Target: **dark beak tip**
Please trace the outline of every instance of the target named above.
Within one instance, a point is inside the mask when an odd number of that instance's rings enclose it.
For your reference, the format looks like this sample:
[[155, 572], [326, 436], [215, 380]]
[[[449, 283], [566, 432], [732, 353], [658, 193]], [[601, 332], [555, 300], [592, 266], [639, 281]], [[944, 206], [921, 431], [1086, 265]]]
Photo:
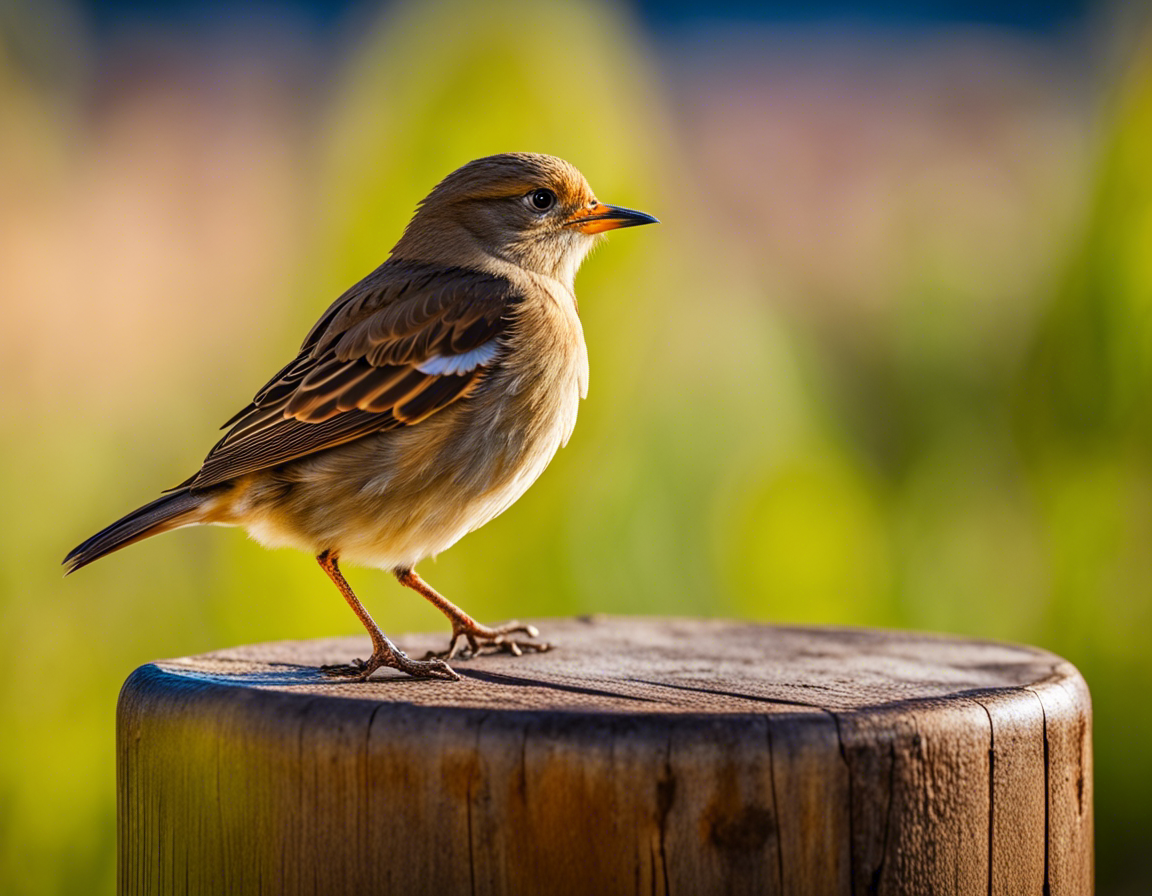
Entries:
[[656, 217], [640, 211], [621, 207], [613, 206], [611, 217], [616, 220], [622, 221], [624, 226], [638, 226], [655, 223], [660, 223]]

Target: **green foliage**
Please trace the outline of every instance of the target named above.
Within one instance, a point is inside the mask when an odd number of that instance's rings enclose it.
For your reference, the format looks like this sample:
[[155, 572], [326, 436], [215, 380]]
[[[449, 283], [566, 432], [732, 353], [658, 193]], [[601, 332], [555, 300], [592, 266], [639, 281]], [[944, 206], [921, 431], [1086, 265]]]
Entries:
[[1035, 501], [1034, 525], [1043, 548], [1047, 577], [1041, 615], [1027, 635], [1076, 661], [1093, 690], [1095, 716], [1098, 862], [1103, 885], [1122, 880], [1135, 893], [1149, 885], [1144, 857], [1152, 803], [1151, 722], [1137, 708], [1152, 685], [1152, 668], [1146, 663], [1152, 622], [1152, 326], [1152, 68], [1147, 39], [1132, 68], [1114, 91], [1084, 238], [1064, 282], [1039, 324], [1034, 347], [1016, 393], [1014, 410], [1026, 460], [1026, 477]]

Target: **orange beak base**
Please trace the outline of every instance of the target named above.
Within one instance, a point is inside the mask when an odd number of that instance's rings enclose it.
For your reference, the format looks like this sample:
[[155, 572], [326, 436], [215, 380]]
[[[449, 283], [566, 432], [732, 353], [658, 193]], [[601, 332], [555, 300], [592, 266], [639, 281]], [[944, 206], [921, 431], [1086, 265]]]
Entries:
[[595, 234], [615, 229], [659, 222], [657, 218], [642, 212], [596, 202], [579, 210], [568, 219], [567, 224], [586, 234]]

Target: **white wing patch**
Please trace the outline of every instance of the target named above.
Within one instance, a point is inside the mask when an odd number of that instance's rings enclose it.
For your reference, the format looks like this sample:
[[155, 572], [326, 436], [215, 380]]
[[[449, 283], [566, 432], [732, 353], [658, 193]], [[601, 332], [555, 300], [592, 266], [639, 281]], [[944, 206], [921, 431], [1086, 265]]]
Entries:
[[423, 373], [431, 375], [459, 375], [470, 372], [477, 367], [490, 362], [495, 356], [499, 348], [498, 339], [493, 339], [468, 352], [457, 355], [436, 355], [429, 358], [417, 366], [417, 370]]

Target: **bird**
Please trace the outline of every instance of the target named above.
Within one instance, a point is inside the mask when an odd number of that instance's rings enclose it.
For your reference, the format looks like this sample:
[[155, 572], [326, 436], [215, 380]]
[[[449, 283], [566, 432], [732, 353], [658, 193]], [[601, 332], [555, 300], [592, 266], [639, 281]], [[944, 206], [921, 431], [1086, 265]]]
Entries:
[[[496, 651], [548, 650], [535, 628], [516, 621], [497, 626], [482, 625], [420, 578], [415, 567], [497, 516], [521, 497], [570, 438], [588, 385], [588, 358], [574, 287], [576, 272], [592, 247], [610, 230], [658, 222], [649, 214], [600, 202], [577, 167], [555, 156], [517, 151], [474, 159], [446, 176], [422, 201], [384, 262], [336, 299], [307, 334], [298, 352], [221, 428], [226, 430], [194, 475], [79, 544], [63, 560], [67, 574], [144, 538], [193, 524], [239, 526], [264, 547], [293, 547], [311, 552], [372, 638], [370, 658], [321, 667], [327, 675], [362, 682], [384, 666], [414, 678], [459, 680], [448, 660]], [[390, 570], [400, 584], [421, 594], [448, 618], [453, 629], [447, 650], [411, 659], [377, 625], [343, 576], [339, 562]]]

